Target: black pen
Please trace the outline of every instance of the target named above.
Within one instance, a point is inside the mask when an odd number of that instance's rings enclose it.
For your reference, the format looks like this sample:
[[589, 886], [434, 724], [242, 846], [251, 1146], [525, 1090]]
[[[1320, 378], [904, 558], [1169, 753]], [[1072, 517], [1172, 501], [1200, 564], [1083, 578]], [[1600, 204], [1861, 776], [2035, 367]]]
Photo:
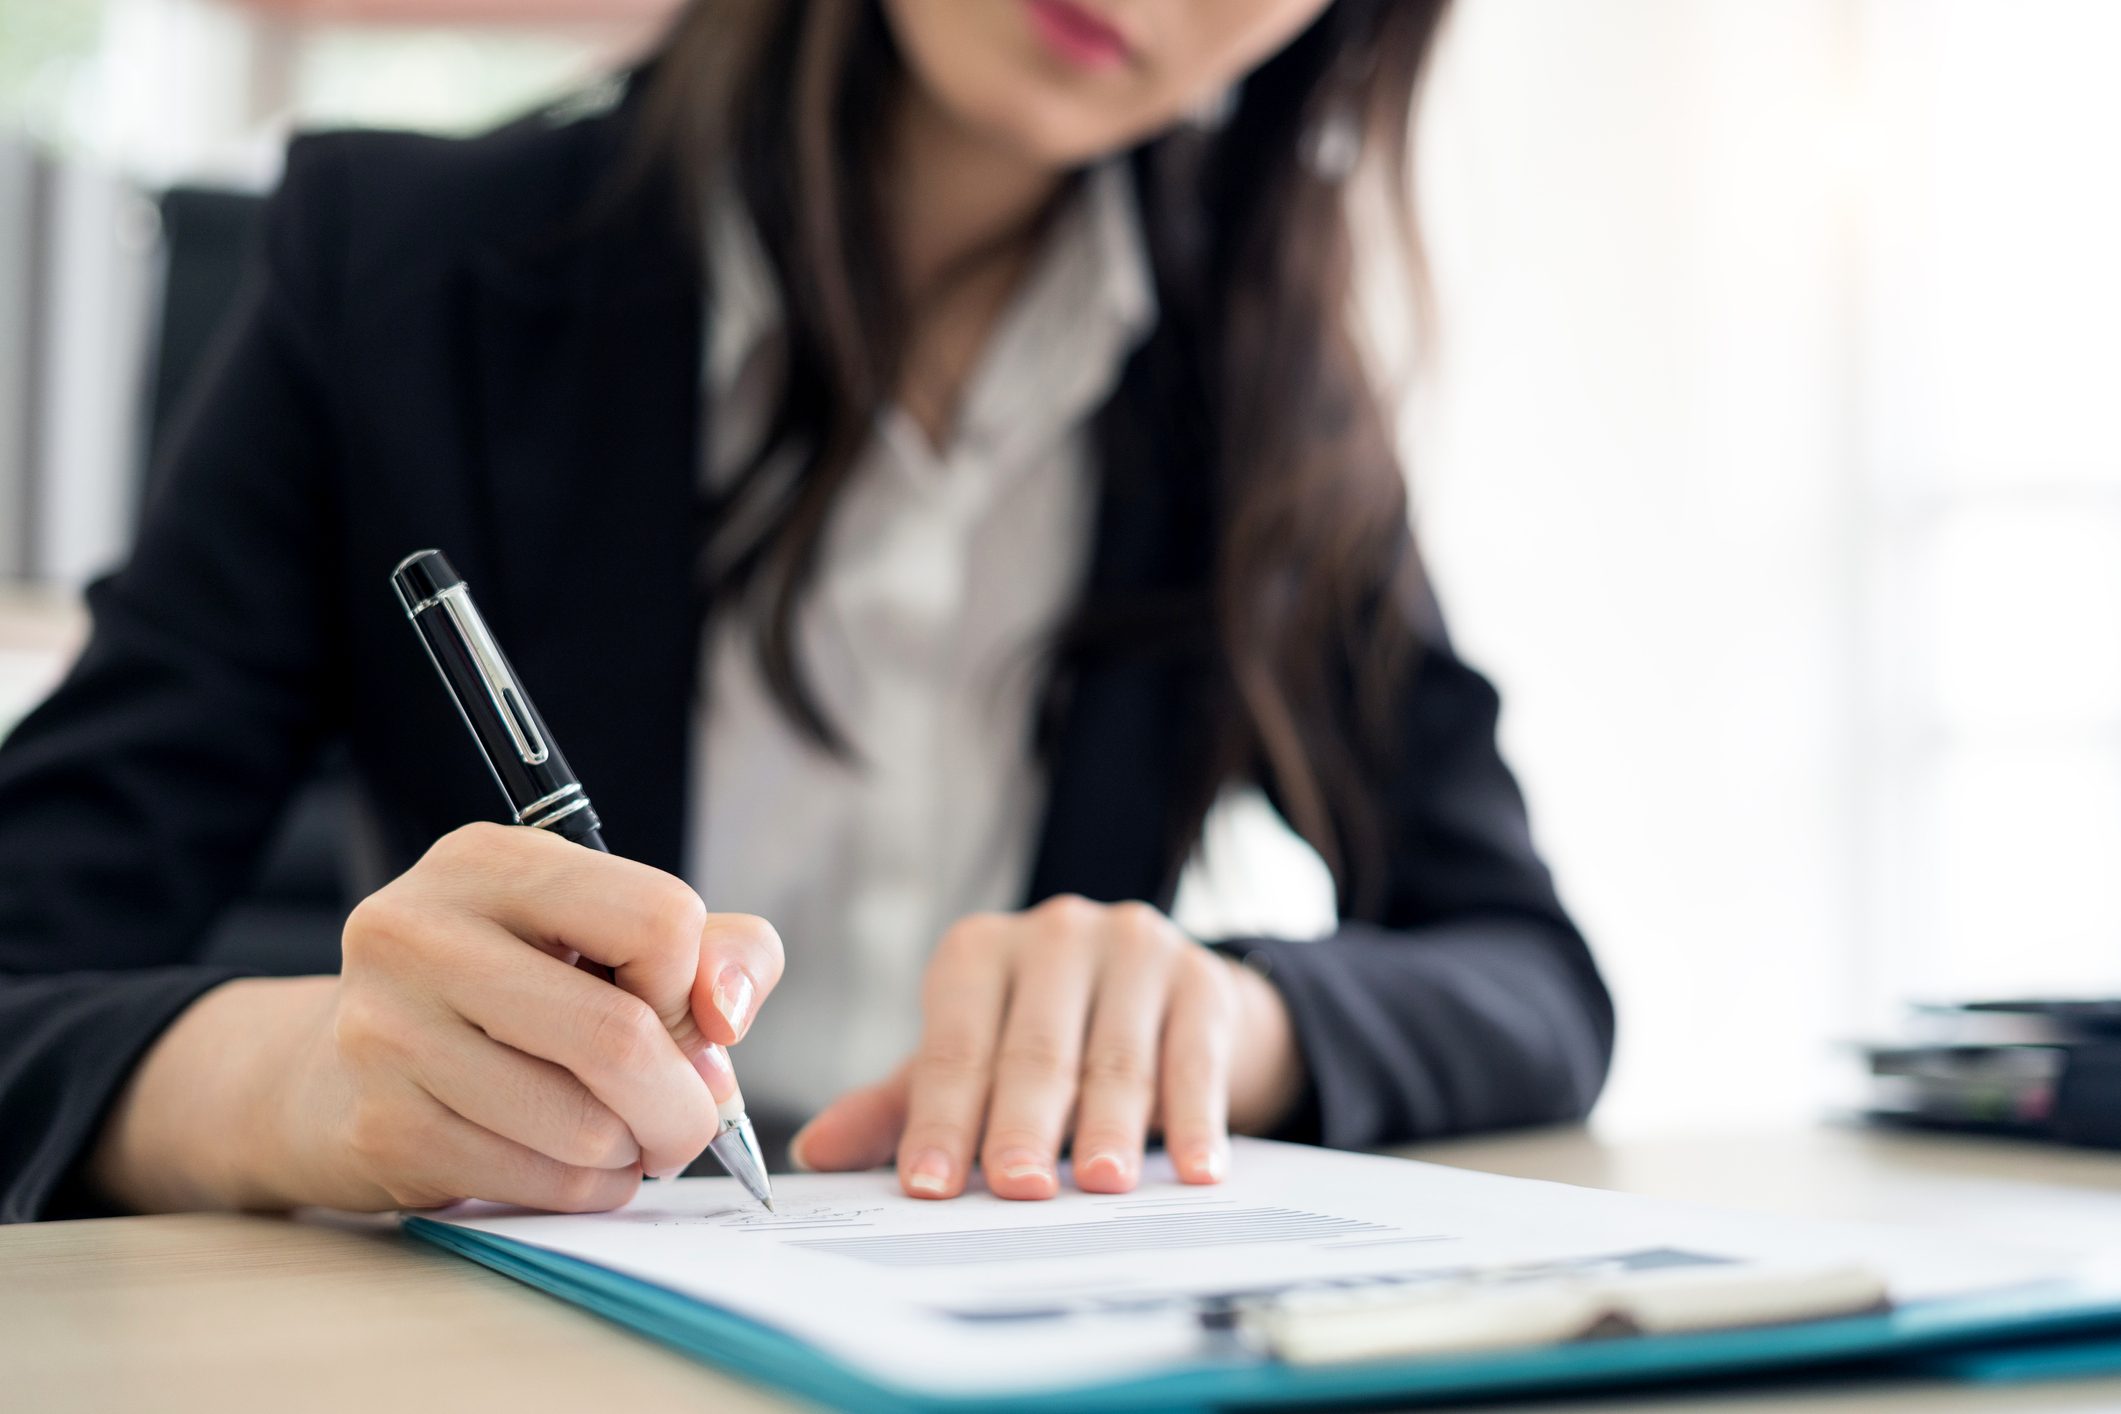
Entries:
[[[546, 830], [599, 852], [607, 852], [598, 815], [472, 601], [467, 586], [440, 551], [428, 549], [409, 556], [392, 572], [392, 585], [511, 806], [516, 824]], [[746, 1114], [740, 1089], [727, 1102], [717, 1101], [719, 1128], [709, 1148], [723, 1167], [769, 1210], [772, 1206], [769, 1182], [753, 1128]]]

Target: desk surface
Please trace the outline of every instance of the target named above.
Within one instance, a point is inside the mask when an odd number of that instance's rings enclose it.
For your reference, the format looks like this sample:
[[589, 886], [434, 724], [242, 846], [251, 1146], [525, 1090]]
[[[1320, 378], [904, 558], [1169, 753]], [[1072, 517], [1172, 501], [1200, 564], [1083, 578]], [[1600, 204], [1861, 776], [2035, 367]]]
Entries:
[[[355, 1221], [328, 1226], [266, 1217], [184, 1216], [0, 1227], [0, 1350], [11, 1407], [27, 1410], [314, 1411], [504, 1410], [511, 1414], [613, 1409], [633, 1414], [783, 1409], [782, 1402], [471, 1264]], [[1429, 1146], [1415, 1156], [1465, 1167], [1757, 1209], [1994, 1232], [2078, 1252], [2095, 1243], [2121, 1244], [2121, 1155], [1827, 1129], [1786, 1133], [1620, 1141], [1573, 1129]], [[1529, 1406], [1574, 1411], [1835, 1411], [2109, 1411], [2121, 1407], [2121, 1380], [2055, 1382], [2000, 1391], [1905, 1381], [1854, 1388], [1828, 1385]]]

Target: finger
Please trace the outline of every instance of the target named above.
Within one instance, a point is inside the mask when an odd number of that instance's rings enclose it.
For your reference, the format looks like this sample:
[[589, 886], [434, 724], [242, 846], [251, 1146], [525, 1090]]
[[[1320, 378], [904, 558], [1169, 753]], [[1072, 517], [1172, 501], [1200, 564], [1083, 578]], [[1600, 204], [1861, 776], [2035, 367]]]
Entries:
[[694, 962], [707, 911], [695, 892], [681, 880], [647, 865], [583, 847], [542, 830], [477, 823], [451, 832], [431, 848], [456, 904], [557, 955], [568, 949], [604, 966], [646, 968], [645, 980], [677, 983], [680, 995], [689, 990], [693, 968], [673, 966], [657, 952], [681, 946], [685, 963]]
[[844, 1094], [816, 1116], [790, 1142], [790, 1158], [798, 1168], [821, 1173], [873, 1169], [891, 1163], [906, 1123], [909, 1067], [903, 1065], [885, 1081]]
[[900, 1142], [898, 1160], [902, 1187], [911, 1197], [948, 1198], [963, 1191], [978, 1136], [1007, 989], [1007, 966], [1013, 920], [984, 915], [955, 924], [939, 945], [923, 985], [924, 1031], [909, 1072], [906, 1128]]
[[[758, 1013], [759, 1007], [781, 978], [784, 966], [783, 946], [777, 931], [764, 919], [742, 914], [709, 914], [703, 928], [697, 969], [693, 980], [690, 1012], [703, 1039], [727, 1046], [740, 1042]], [[684, 1032], [678, 1032], [681, 1048], [690, 1049]]]
[[642, 1149], [624, 1120], [566, 1068], [503, 1044], [454, 1015], [431, 1030], [412, 1067], [412, 1078], [442, 1105], [478, 1127], [570, 1166], [603, 1169], [623, 1169], [639, 1164]]
[[456, 830], [433, 847], [459, 892], [456, 902], [468, 913], [492, 920], [547, 954], [610, 967], [614, 983], [646, 1002], [688, 1055], [709, 1040], [732, 1041], [743, 1027], [730, 1027], [713, 1002], [718, 983], [726, 1003], [745, 1000], [744, 1026], [780, 975], [780, 940], [763, 921], [732, 915], [710, 917], [698, 894], [678, 878], [646, 865], [584, 848], [540, 830], [483, 825]]
[[1232, 1025], [1232, 981], [1222, 970], [1228, 965], [1203, 948], [1188, 954], [1177, 972], [1165, 1025], [1161, 1063], [1161, 1091], [1165, 1147], [1182, 1182], [1213, 1183], [1226, 1176], [1228, 1159], [1227, 1114]]
[[1167, 950], [1152, 946], [1116, 946], [1108, 956], [1092, 1007], [1073, 1146], [1076, 1185], [1087, 1191], [1111, 1193], [1129, 1192], [1139, 1180], [1146, 1134], [1154, 1112], [1161, 1037], [1171, 988], [1171, 964]]
[[1010, 987], [995, 1063], [980, 1161], [991, 1192], [1006, 1199], [1045, 1199], [1058, 1192], [1058, 1151], [1077, 1092], [1085, 1027], [1100, 956], [1099, 919], [1069, 914], [1036, 924], [1046, 935], [1021, 949]]
[[459, 1199], [474, 1198], [555, 1212], [601, 1212], [624, 1205], [638, 1191], [641, 1175], [637, 1167], [609, 1169], [570, 1165], [480, 1128], [423, 1092], [412, 1091], [369, 1124], [358, 1145], [369, 1162], [388, 1177], [383, 1186], [401, 1207], [436, 1207]]
[[683, 1056], [660, 1017], [641, 998], [542, 953], [520, 947], [509, 934], [491, 926], [466, 929], [440, 961], [443, 999], [453, 1010], [496, 1041], [565, 1068], [623, 1120], [639, 1147], [645, 1172], [659, 1176], [678, 1172], [701, 1152], [719, 1127], [715, 1096], [703, 1079], [700, 1058]]

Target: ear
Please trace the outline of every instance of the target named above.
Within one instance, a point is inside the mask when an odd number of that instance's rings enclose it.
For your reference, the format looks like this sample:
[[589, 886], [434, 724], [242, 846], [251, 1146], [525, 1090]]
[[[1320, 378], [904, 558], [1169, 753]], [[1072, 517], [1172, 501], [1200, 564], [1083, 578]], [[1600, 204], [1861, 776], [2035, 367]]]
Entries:
[[808, 1171], [855, 1171], [888, 1166], [894, 1162], [907, 1111], [907, 1066], [903, 1065], [883, 1082], [844, 1094], [814, 1118], [790, 1142], [790, 1157], [798, 1168]]

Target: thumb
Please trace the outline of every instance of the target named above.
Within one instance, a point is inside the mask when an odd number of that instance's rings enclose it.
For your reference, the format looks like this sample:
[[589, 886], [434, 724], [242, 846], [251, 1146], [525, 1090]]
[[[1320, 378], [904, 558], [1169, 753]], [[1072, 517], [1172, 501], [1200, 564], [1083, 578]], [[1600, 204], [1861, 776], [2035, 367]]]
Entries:
[[777, 931], [763, 918], [739, 914], [708, 914], [702, 927], [697, 967], [692, 984], [690, 1015], [681, 1015], [671, 1030], [688, 1056], [703, 1041], [731, 1047], [743, 1039], [763, 1002], [784, 973], [783, 945]]
[[903, 1065], [882, 1083], [847, 1092], [810, 1121], [790, 1143], [790, 1157], [799, 1168], [812, 1171], [851, 1171], [882, 1167], [893, 1162], [906, 1118], [908, 1066]]

